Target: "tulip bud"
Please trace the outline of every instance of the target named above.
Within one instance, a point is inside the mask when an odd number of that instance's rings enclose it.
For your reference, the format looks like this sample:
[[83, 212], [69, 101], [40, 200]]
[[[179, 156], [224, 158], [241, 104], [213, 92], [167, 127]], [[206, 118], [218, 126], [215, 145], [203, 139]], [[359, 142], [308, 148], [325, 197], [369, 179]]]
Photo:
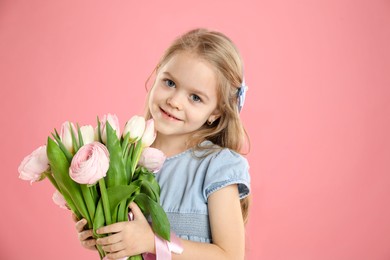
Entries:
[[153, 119], [149, 119], [148, 121], [147, 119], [145, 131], [142, 137], [142, 146], [145, 147], [149, 147], [154, 141], [156, 137], [156, 134], [154, 126], [154, 121]]
[[128, 134], [129, 134], [131, 142], [132, 142], [136, 141], [140, 139], [144, 133], [145, 127], [145, 121], [144, 117], [138, 116], [133, 116], [126, 124], [123, 133], [123, 137], [124, 137]]
[[67, 121], [62, 124], [60, 132], [60, 138], [65, 147], [69, 152], [73, 153], [74, 149], [72, 140], [71, 129], [72, 129], [76, 137], [78, 135], [75, 127], [74, 124], [68, 121]]
[[95, 141], [95, 133], [94, 129], [91, 125], [88, 125], [80, 127], [80, 131], [82, 136], [84, 146], [86, 144], [87, 144], [91, 143]]
[[103, 118], [100, 123], [101, 136], [103, 143], [107, 143], [106, 124], [108, 121], [110, 125], [116, 132], [116, 134], [119, 139], [120, 135], [120, 128], [119, 121], [116, 115], [106, 114], [108, 115], [104, 115]]

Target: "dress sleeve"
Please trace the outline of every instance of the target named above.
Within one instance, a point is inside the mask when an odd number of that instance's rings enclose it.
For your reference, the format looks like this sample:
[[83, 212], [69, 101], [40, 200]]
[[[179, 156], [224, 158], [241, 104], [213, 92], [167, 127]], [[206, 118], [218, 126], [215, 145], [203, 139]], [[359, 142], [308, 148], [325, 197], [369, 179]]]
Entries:
[[203, 190], [203, 195], [206, 201], [211, 194], [216, 191], [229, 185], [238, 184], [239, 195], [241, 199], [249, 195], [250, 191], [250, 183], [249, 166], [247, 161], [244, 157], [237, 153], [228, 149], [222, 149], [222, 150], [213, 155], [208, 166], [204, 181]]

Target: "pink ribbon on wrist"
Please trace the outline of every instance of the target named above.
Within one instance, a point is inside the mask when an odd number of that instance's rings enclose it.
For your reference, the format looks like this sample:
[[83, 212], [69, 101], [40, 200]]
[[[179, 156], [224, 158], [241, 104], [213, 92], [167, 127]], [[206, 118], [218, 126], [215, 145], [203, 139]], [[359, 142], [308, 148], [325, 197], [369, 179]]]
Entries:
[[163, 239], [162, 239], [156, 235], [155, 236], [155, 246], [156, 254], [148, 253], [144, 253], [143, 256], [144, 260], [171, 260], [172, 258], [172, 252], [176, 254], [180, 254], [183, 252], [183, 248], [180, 240], [172, 231], [170, 236], [171, 240], [170, 242]]
[[[155, 235], [155, 248], [156, 254], [148, 253], [143, 253], [142, 255], [144, 260], [171, 260], [172, 258], [172, 252], [176, 254], [181, 254], [184, 250], [181, 242], [174, 232], [170, 232], [170, 240], [172, 241], [167, 241], [163, 239], [162, 240], [159, 236]], [[128, 214], [128, 220], [130, 221], [134, 220], [134, 217], [132, 212], [130, 211]]]

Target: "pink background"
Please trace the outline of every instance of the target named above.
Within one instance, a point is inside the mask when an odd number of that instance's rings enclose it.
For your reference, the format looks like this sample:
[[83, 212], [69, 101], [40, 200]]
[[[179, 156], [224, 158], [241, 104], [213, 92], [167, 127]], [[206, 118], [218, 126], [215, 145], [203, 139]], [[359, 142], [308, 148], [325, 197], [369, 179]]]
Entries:
[[201, 0], [191, 3], [184, 1], [54, 1], [0, 0], [0, 62], [1, 108], [2, 166], [0, 230], [0, 259], [98, 259], [97, 253], [83, 249], [79, 244], [70, 214], [53, 204], [51, 198], [54, 188], [46, 181], [31, 185], [18, 179], [17, 168], [22, 158], [44, 143], [52, 130], [66, 120], [87, 124], [95, 124], [95, 117], [109, 112], [118, 114], [122, 124], [131, 116], [142, 113], [145, 94], [144, 83], [163, 51], [176, 35], [194, 27], [203, 26], [223, 31], [233, 39], [242, 52], [249, 90], [242, 118], [251, 137], [252, 149], [248, 156], [251, 166], [253, 201], [247, 232], [247, 259], [338, 260], [381, 260], [390, 259], [390, 28], [390, 1], [363, 1], [257, 0], [223, 1]]

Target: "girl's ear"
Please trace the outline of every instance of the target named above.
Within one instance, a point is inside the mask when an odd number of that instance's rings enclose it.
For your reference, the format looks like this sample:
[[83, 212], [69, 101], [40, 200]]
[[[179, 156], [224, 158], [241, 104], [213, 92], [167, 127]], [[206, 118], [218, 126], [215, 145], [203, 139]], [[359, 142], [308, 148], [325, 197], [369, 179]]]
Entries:
[[209, 125], [211, 122], [211, 124], [221, 116], [221, 112], [220, 114], [219, 110], [216, 109], [211, 115], [210, 113], [210, 115], [207, 121], [208, 121]]

